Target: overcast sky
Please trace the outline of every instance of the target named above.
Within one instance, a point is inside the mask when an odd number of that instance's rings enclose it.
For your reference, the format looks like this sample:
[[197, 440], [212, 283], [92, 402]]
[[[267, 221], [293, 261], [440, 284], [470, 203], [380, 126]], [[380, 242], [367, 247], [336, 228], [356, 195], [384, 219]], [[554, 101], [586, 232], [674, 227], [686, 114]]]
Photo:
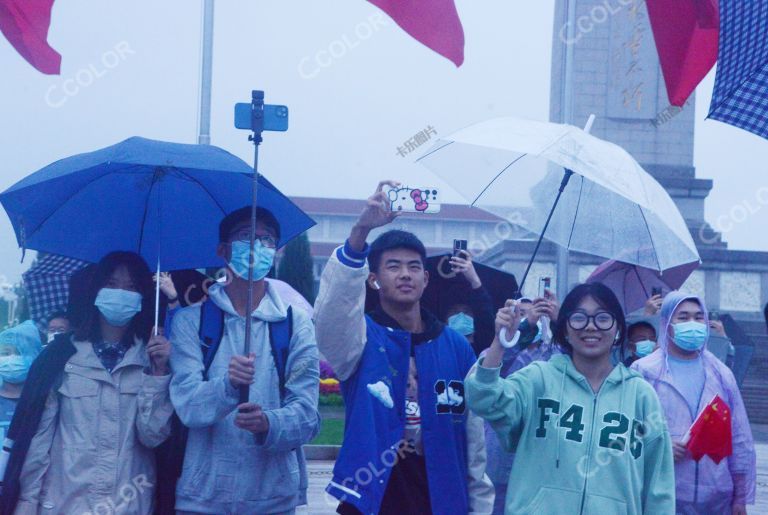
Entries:
[[[252, 163], [252, 147], [245, 132], [233, 129], [233, 104], [250, 101], [250, 89], [265, 89], [267, 102], [290, 105], [291, 129], [286, 133], [267, 133], [261, 151], [260, 170], [284, 192], [291, 195], [363, 198], [381, 176], [408, 181], [428, 177], [441, 186], [423, 167], [412, 163], [418, 152], [401, 158], [396, 147], [429, 125], [441, 136], [477, 121], [501, 115], [548, 120], [550, 69], [554, 0], [457, 0], [466, 35], [466, 60], [461, 69], [419, 44], [365, 0], [288, 0], [279, 2], [222, 0], [216, 2], [212, 142]], [[0, 189], [5, 189], [28, 174], [59, 158], [104, 147], [134, 135], [186, 143], [196, 143], [201, 23], [201, 0], [117, 1], [56, 0], [49, 41], [63, 55], [61, 76], [44, 76], [27, 64], [4, 39], [0, 39], [0, 86], [2, 165]], [[731, 248], [768, 250], [768, 204], [768, 170], [768, 141], [715, 121], [705, 121], [714, 79], [714, 73], [698, 88], [695, 157], [698, 177], [715, 179], [715, 187], [707, 203], [707, 220], [723, 229]], [[28, 263], [19, 264], [20, 255], [7, 216], [0, 217], [0, 274], [15, 282]], [[746, 220], [733, 206], [750, 204]]]

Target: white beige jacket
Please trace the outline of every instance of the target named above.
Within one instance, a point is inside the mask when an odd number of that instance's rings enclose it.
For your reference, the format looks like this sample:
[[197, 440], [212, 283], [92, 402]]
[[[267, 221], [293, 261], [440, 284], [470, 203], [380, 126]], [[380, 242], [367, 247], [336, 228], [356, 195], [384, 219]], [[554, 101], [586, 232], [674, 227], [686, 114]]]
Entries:
[[137, 340], [111, 374], [104, 367], [89, 342], [73, 341], [76, 352], [65, 365], [61, 385], [50, 393], [37, 431], [32, 440], [20, 477], [20, 498], [15, 514], [55, 514], [78, 515], [106, 513], [152, 514], [155, 479], [155, 459], [152, 449], [162, 443], [170, 434], [170, 418], [173, 412], [169, 394], [170, 376], [151, 376], [146, 373], [149, 362], [144, 343]]

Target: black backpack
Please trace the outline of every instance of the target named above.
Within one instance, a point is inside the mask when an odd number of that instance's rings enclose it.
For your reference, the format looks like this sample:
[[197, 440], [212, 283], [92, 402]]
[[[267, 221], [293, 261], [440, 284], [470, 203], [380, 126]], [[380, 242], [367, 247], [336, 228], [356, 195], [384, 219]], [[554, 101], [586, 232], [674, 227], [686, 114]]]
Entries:
[[[170, 437], [156, 449], [157, 473], [156, 505], [155, 510], [156, 515], [175, 515], [175, 494], [176, 484], [182, 473], [184, 457], [189, 431], [174, 412], [171, 422], [172, 428]], [[223, 337], [225, 313], [212, 300], [207, 300], [201, 306], [199, 333], [204, 366], [203, 379], [208, 381], [208, 372]], [[278, 322], [268, 322], [269, 338], [272, 355], [278, 374], [281, 401], [285, 396], [286, 368], [290, 343], [293, 333], [293, 320], [292, 307], [288, 306], [286, 319]]]

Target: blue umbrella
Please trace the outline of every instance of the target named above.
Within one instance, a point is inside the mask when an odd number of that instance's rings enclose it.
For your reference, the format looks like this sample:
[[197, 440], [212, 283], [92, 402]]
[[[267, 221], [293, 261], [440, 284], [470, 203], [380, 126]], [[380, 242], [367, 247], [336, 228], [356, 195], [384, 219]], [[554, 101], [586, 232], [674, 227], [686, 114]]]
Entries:
[[717, 73], [709, 117], [738, 127], [768, 139], [768, 1], [720, 0], [720, 12], [721, 24]]
[[[170, 143], [134, 137], [107, 148], [62, 159], [30, 175], [0, 194], [0, 200], [13, 225], [20, 247], [58, 254], [95, 263], [112, 250], [128, 250], [140, 254], [151, 266], [159, 260], [165, 270], [187, 269], [219, 266], [221, 262], [215, 252], [218, 239], [218, 223], [230, 212], [251, 204], [252, 167], [237, 157], [215, 146]], [[281, 246], [316, 223], [261, 175], [259, 205], [275, 214], [281, 228]]]
[[[218, 241], [218, 225], [223, 217], [235, 210], [251, 204], [253, 169], [242, 160], [215, 146], [170, 143], [134, 137], [110, 147], [60, 160], [30, 175], [0, 194], [0, 201], [8, 214], [21, 247], [96, 262], [109, 252], [123, 250], [137, 252], [151, 266], [171, 270], [220, 266], [221, 262], [215, 252]], [[314, 221], [264, 178], [259, 176], [259, 206], [272, 212], [280, 224], [281, 246], [314, 225]]]

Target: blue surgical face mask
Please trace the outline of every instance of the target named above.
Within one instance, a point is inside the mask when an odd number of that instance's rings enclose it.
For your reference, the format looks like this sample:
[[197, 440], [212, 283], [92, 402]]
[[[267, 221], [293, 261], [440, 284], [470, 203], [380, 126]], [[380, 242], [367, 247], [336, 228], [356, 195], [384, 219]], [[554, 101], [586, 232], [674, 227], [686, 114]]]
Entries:
[[138, 293], [121, 289], [106, 288], [102, 288], [98, 293], [94, 303], [109, 324], [113, 326], [120, 327], [126, 326], [136, 314], [140, 312], [142, 307], [142, 295]]
[[474, 321], [472, 317], [462, 312], [455, 314], [448, 318], [448, 325], [460, 334], [466, 336], [474, 334]]
[[28, 371], [31, 363], [26, 359], [20, 355], [0, 356], [0, 378], [2, 382], [6, 382], [14, 384], [18, 384], [22, 383], [26, 380]]
[[656, 343], [651, 340], [643, 340], [635, 343], [635, 354], [639, 357], [644, 357], [652, 353], [655, 348]]
[[698, 351], [702, 349], [707, 340], [708, 336], [707, 326], [703, 323], [694, 321], [678, 323], [673, 325], [674, 333], [674, 343], [681, 349], [687, 351]]
[[[263, 279], [269, 272], [272, 267], [276, 250], [269, 248], [263, 246], [260, 241], [255, 241], [254, 253], [253, 278], [254, 282]], [[248, 276], [249, 258], [249, 243], [242, 241], [236, 241], [231, 244], [231, 249], [232, 255], [229, 263], [229, 267], [236, 275], [242, 279], [247, 280]]]

